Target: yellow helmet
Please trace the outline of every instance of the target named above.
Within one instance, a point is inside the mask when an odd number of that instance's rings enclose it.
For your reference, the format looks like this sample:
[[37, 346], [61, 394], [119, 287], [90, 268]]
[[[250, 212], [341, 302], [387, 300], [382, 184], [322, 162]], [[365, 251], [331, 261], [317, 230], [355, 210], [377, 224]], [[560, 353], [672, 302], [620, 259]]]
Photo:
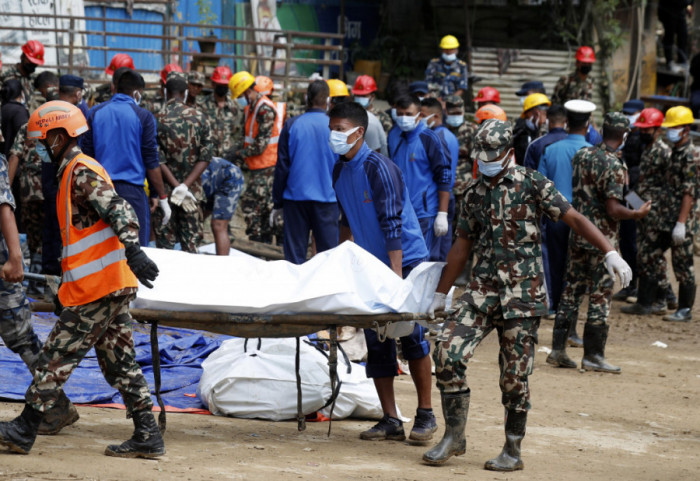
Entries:
[[691, 110], [684, 106], [676, 106], [669, 109], [666, 113], [664, 121], [661, 126], [665, 128], [693, 124], [694, 118]]
[[533, 93], [526, 97], [523, 107], [523, 111], [520, 118], [523, 118], [526, 111], [538, 106], [543, 105], [551, 106], [551, 102], [548, 97], [544, 94], [540, 93]]
[[350, 96], [350, 95], [346, 84], [342, 81], [338, 79], [331, 79], [327, 81], [330, 93], [330, 97]]
[[231, 93], [231, 97], [235, 99], [239, 97], [248, 89], [255, 83], [255, 77], [247, 71], [240, 71], [233, 75], [230, 79], [228, 84]]
[[442, 38], [440, 43], [439, 46], [441, 49], [454, 49], [459, 47], [459, 43], [457, 39], [457, 38], [452, 35], [447, 35]]

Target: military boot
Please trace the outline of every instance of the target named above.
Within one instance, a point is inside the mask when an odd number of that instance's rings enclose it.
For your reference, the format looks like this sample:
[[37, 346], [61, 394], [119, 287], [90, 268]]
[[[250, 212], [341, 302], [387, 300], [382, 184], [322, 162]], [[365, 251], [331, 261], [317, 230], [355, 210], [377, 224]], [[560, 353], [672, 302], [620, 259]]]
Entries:
[[61, 429], [74, 423], [79, 419], [79, 415], [75, 407], [61, 389], [59, 398], [51, 409], [47, 411], [38, 429], [38, 434], [43, 435], [54, 435], [59, 433]]
[[466, 444], [465, 431], [470, 401], [470, 390], [463, 392], [441, 394], [442, 404], [445, 426], [445, 432], [441, 441], [431, 449], [423, 454], [423, 462], [432, 465], [439, 465], [445, 463], [450, 457], [462, 455], [466, 452]]
[[[668, 309], [674, 310], [679, 308], [679, 302], [677, 297], [676, 297], [670, 284], [666, 287], [664, 299], [666, 303]], [[680, 291], [679, 294], [680, 296]]]
[[38, 428], [43, 417], [42, 413], [25, 404], [22, 414], [10, 422], [4, 422], [0, 423], [0, 445], [8, 447], [13, 452], [21, 454], [28, 454], [34, 443], [38, 433]]
[[505, 430], [506, 440], [502, 451], [499, 456], [486, 462], [484, 468], [488, 470], [497, 471], [510, 471], [521, 470], [525, 467], [520, 456], [521, 452], [521, 442], [524, 437], [526, 429], [527, 412], [519, 412], [512, 410], [508, 410], [505, 425]]
[[[656, 296], [658, 289], [658, 285], [656, 281], [648, 278], [649, 277], [640, 277], [638, 282], [637, 297], [637, 302], [631, 305], [621, 307], [621, 311], [626, 314], [647, 315], [651, 313], [652, 304], [656, 301]], [[584, 336], [584, 347], [585, 345], [585, 334]]]
[[569, 358], [566, 352], [566, 343], [569, 330], [566, 324], [566, 317], [558, 314], [556, 318], [553, 331], [552, 346], [552, 351], [546, 359], [547, 363], [558, 367], [569, 368], [576, 368], [577, 364]]
[[679, 285], [679, 297], [678, 310], [673, 314], [663, 317], [664, 321], [673, 322], [688, 322], [692, 320], [692, 306], [693, 308], [696, 292], [696, 287], [694, 283], [685, 283]]
[[165, 454], [164, 442], [161, 434], [151, 410], [141, 410], [133, 413], [132, 418], [135, 429], [131, 438], [120, 445], [110, 445], [105, 449], [105, 454], [109, 456], [132, 458], [155, 458]]
[[604, 351], [607, 339], [607, 334], [609, 329], [609, 325], [594, 325], [586, 323], [584, 330], [584, 356], [582, 362], [582, 368], [587, 371], [605, 372], [619, 374], [621, 371], [620, 367], [609, 364], [604, 357]]
[[568, 333], [567, 344], [570, 347], [581, 348], [583, 344], [582, 340], [579, 336], [576, 331], [576, 322], [572, 322]]

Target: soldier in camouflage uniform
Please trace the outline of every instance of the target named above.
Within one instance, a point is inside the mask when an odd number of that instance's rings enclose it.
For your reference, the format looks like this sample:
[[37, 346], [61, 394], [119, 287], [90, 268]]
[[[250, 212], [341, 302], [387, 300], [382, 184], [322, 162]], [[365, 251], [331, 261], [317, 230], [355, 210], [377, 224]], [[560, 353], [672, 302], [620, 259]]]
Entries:
[[[603, 254], [580, 236], [572, 232], [569, 239], [566, 284], [557, 312], [553, 332], [552, 351], [547, 358], [547, 363], [560, 367], [575, 368], [576, 364], [565, 353], [566, 342], [571, 325], [577, 321], [580, 302], [585, 294], [589, 294], [588, 314], [583, 337], [584, 356], [582, 362], [582, 369], [605, 372], [620, 373], [620, 368], [607, 363], [604, 357], [604, 350], [609, 328], [607, 321], [610, 310], [614, 278], [605, 267]], [[618, 148], [623, 145], [629, 130], [629, 121], [623, 113], [613, 112], [605, 115], [603, 131], [603, 144], [579, 150], [572, 159], [573, 173], [572, 181], [573, 191], [572, 206], [593, 222], [613, 246], [618, 246], [618, 219], [640, 219], [646, 216], [651, 208], [651, 201], [647, 201], [639, 210], [631, 210], [623, 206], [623, 193], [627, 177], [627, 169], [617, 155]]]
[[166, 225], [162, 225], [162, 210], [154, 212], [155, 231], [157, 247], [171, 249], [179, 242], [183, 251], [195, 253], [202, 241], [203, 231], [203, 217], [200, 205], [205, 199], [200, 178], [212, 158], [213, 140], [208, 121], [200, 110], [184, 105], [187, 86], [186, 75], [180, 72], [170, 72], [166, 84], [168, 95], [167, 104], [157, 116], [157, 136], [161, 166], [166, 185], [166, 190], [170, 190], [170, 202], [172, 210], [172, 217]]
[[200, 95], [204, 87], [205, 77], [203, 73], [198, 71], [192, 71], [187, 74], [188, 88], [188, 95], [186, 104], [192, 107], [196, 107], [202, 97], [201, 95]]
[[30, 99], [27, 99], [27, 106], [29, 113], [33, 112], [37, 108], [47, 101], [58, 99], [59, 91], [59, 79], [52, 71], [44, 71], [33, 80], [34, 90]]
[[592, 101], [593, 91], [593, 77], [590, 75], [595, 58], [594, 52], [590, 47], [582, 46], [577, 50], [576, 59], [576, 71], [567, 76], [562, 76], [555, 86], [552, 97], [552, 103], [560, 105], [564, 105], [567, 101], [579, 99]]
[[230, 97], [228, 82], [232, 74], [229, 68], [224, 66], [218, 66], [211, 77], [213, 92], [205, 96], [197, 97], [197, 107], [206, 114], [211, 123], [211, 129], [214, 142], [213, 151], [213, 156], [229, 159], [243, 146], [243, 110]]
[[0, 72], [0, 88], [7, 79], [16, 78], [21, 84], [27, 106], [32, 98], [33, 88], [34, 72], [38, 66], [44, 65], [44, 47], [42, 43], [36, 40], [29, 40], [21, 47], [22, 53], [19, 63], [2, 68]]
[[[138, 245], [138, 222], [135, 214], [127, 202], [117, 196], [109, 177], [94, 159], [84, 156], [77, 145], [77, 136], [88, 128], [80, 109], [65, 102], [57, 101], [45, 104], [31, 115], [27, 134], [40, 142], [42, 159], [59, 165], [59, 198], [66, 199], [58, 207], [68, 218], [63, 217], [63, 239], [67, 254], [62, 263], [64, 272], [59, 298], [66, 304], [40, 353], [34, 378], [25, 395], [26, 404], [21, 415], [11, 422], [0, 423], [0, 444], [17, 453], [28, 454], [34, 443], [39, 425], [51, 408], [57, 405], [62, 393], [62, 388], [74, 369], [93, 346], [106, 380], [122, 394], [127, 410], [127, 416], [133, 418], [135, 427], [134, 436], [123, 444], [109, 446], [105, 454], [126, 457], [155, 457], [165, 453], [163, 441], [151, 411], [152, 405], [148, 385], [135, 358], [129, 303], [135, 296], [139, 280], [149, 288], [159, 271]], [[89, 237], [80, 231], [97, 228], [94, 233], [107, 232], [108, 237], [99, 240], [106, 251], [93, 249]], [[104, 277], [98, 283], [89, 278], [95, 275]], [[119, 254], [114, 261], [109, 257], [112, 253]], [[96, 260], [101, 265], [90, 271]], [[80, 260], [88, 262], [79, 266], [75, 267]]]
[[446, 294], [461, 271], [473, 248], [477, 257], [471, 283], [460, 300], [458, 311], [449, 317], [438, 335], [434, 352], [436, 380], [441, 393], [446, 430], [440, 443], [424, 454], [423, 460], [429, 464], [441, 464], [454, 455], [464, 454], [466, 448], [465, 429], [470, 397], [466, 376], [467, 364], [480, 342], [493, 330], [497, 331], [500, 347], [499, 361], [502, 402], [507, 411], [505, 424], [506, 440], [502, 453], [485, 464], [486, 470], [511, 471], [523, 468], [519, 447], [525, 434], [527, 412], [530, 408], [528, 376], [532, 372], [540, 317], [548, 312], [542, 271], [539, 220], [542, 213], [555, 221], [561, 219], [600, 250], [608, 253], [605, 262], [609, 269], [617, 271], [625, 284], [629, 282], [631, 271], [600, 231], [570, 205], [564, 196], [557, 191], [552, 182], [537, 172], [515, 165], [513, 157], [511, 123], [490, 118], [482, 123], [475, 137], [473, 154], [482, 176], [466, 190], [463, 211], [458, 224], [459, 237], [450, 252], [429, 311], [432, 317], [436, 310], [444, 309]]
[[201, 180], [206, 200], [204, 208], [204, 218], [211, 214], [211, 226], [215, 241], [217, 255], [229, 255], [231, 244], [229, 234], [229, 226], [238, 205], [238, 201], [244, 184], [244, 178], [241, 169], [225, 159], [214, 156], [202, 175]]

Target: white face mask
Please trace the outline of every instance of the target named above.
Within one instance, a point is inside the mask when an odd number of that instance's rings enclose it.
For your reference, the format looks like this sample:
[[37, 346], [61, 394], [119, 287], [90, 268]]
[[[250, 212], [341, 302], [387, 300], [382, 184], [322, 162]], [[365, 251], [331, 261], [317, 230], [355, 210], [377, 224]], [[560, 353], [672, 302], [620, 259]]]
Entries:
[[353, 143], [349, 144], [348, 141], [349, 136], [351, 135], [359, 129], [359, 126], [345, 132], [337, 131], [331, 131], [329, 139], [329, 143], [332, 151], [336, 154], [340, 155], [344, 155], [352, 149], [359, 139], [356, 139]]
[[391, 117], [392, 119], [396, 124], [397, 120], [397, 113], [396, 108], [392, 108], [391, 111]]
[[366, 108], [369, 106], [370, 101], [369, 97], [356, 96], [355, 95], [354, 100], [363, 107]]
[[666, 136], [669, 141], [674, 144], [680, 141], [682, 136], [682, 133], [684, 128], [682, 127], [678, 127], [680, 128], [668, 128], [666, 131]]
[[435, 114], [430, 114], [430, 115], [421, 119], [421, 123], [422, 121], [428, 128], [432, 128], [435, 123], [435, 121], [430, 121], [431, 118], [435, 116]]
[[136, 104], [139, 105], [142, 99], [142, 96], [140, 92], [138, 91], [134, 91], [133, 96], [133, 98]]
[[479, 171], [484, 175], [488, 177], [494, 177], [500, 173], [508, 164], [513, 153], [509, 153], [509, 154], [499, 161], [485, 162], [481, 160], [477, 160]]
[[524, 106], [525, 102], [526, 96], [523, 96], [519, 97], [519, 98], [521, 106]]
[[414, 130], [417, 125], [416, 121], [419, 117], [419, 113], [414, 116], [397, 116], [397, 124], [402, 132], [408, 132]]
[[637, 112], [639, 113], [628, 115], [627, 116], [627, 117], [630, 123], [630, 127], [631, 129], [634, 125], [634, 124], [638, 119], [641, 113], [642, 112]]
[[447, 115], [446, 120], [446, 122], [449, 126], [454, 127], [460, 127], [464, 122], [464, 116], [462, 115]]
[[442, 57], [444, 61], [449, 63], [455, 61], [457, 57], [457, 56], [455, 53], [451, 54], [442, 53]]

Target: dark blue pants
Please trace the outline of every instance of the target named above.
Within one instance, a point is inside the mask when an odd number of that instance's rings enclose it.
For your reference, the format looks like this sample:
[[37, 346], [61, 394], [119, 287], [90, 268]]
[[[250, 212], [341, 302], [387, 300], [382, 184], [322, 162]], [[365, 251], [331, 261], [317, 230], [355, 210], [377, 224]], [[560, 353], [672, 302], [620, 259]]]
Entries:
[[637, 277], [637, 261], [636, 222], [633, 220], [621, 220], [619, 229], [620, 237], [620, 249], [622, 257], [629, 265], [632, 270], [633, 276], [633, 282]]
[[428, 262], [444, 261], [445, 259], [441, 257], [442, 239], [439, 237], [435, 236], [434, 227], [435, 217], [418, 218], [419, 223], [429, 254]]
[[113, 182], [117, 194], [128, 202], [132, 207], [137, 215], [139, 226], [139, 242], [141, 246], [148, 246], [150, 239], [150, 211], [149, 202], [143, 185], [136, 185], [126, 182], [117, 180]]
[[62, 255], [62, 240], [58, 221], [56, 203], [56, 198], [58, 190], [57, 167], [52, 163], [42, 163], [42, 192], [44, 196], [44, 223], [42, 231], [42, 270], [44, 274], [57, 275], [61, 275], [62, 272], [60, 263], [60, 259]]
[[440, 257], [442, 261], [445, 261], [452, 245], [453, 233], [454, 229], [453, 222], [455, 214], [455, 198], [451, 194], [447, 214], [448, 220], [448, 231], [446, 235], [442, 237], [438, 238], [440, 242]]
[[285, 259], [295, 264], [303, 264], [306, 260], [310, 233], [313, 232], [316, 244], [316, 252], [322, 252], [338, 246], [339, 236], [339, 209], [337, 203], [326, 203], [311, 201], [294, 201], [284, 199], [283, 211], [284, 224], [283, 231], [283, 244]]
[[549, 267], [549, 273], [551, 281], [549, 285], [550, 297], [550, 309], [556, 312], [564, 287], [567, 264], [567, 254], [570, 229], [568, 225], [561, 221], [555, 223], [545, 218], [544, 225]]

